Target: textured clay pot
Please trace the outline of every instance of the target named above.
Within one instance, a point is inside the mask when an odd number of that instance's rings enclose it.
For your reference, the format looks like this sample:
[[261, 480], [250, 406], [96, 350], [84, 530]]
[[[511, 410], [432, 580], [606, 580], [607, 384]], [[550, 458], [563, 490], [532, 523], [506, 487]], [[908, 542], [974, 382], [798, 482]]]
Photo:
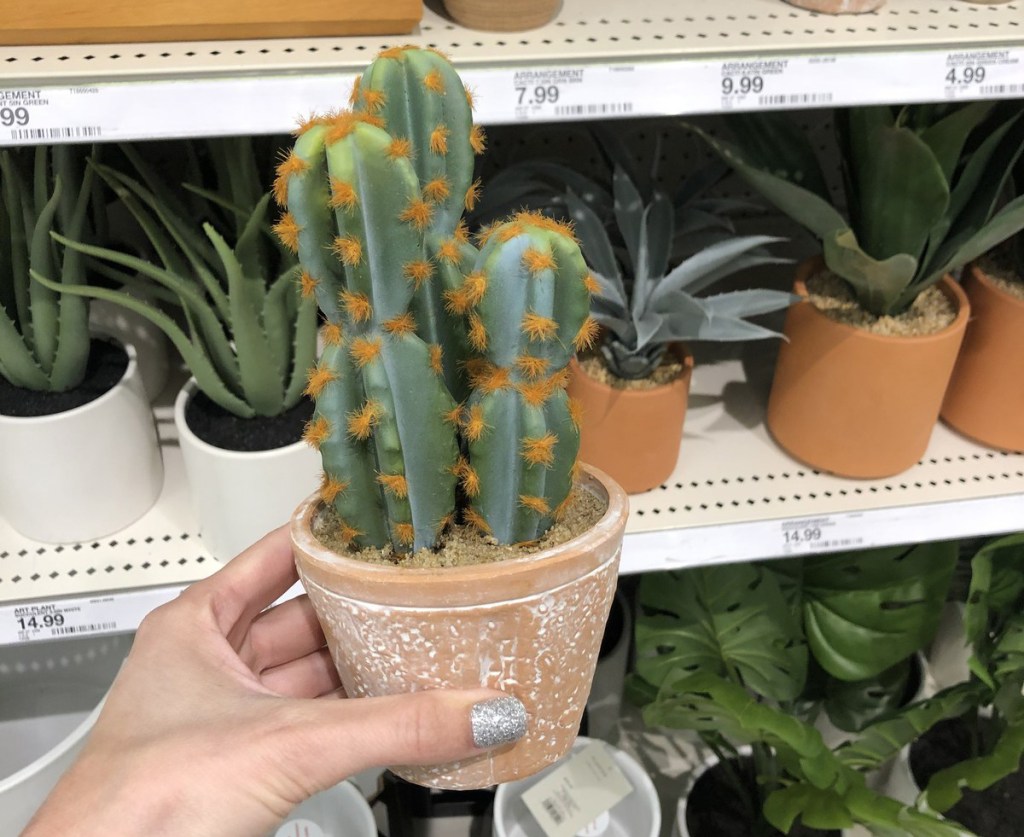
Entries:
[[613, 388], [587, 375], [574, 358], [570, 364], [570, 380], [567, 391], [582, 407], [580, 459], [608, 473], [630, 494], [648, 491], [662, 484], [674, 471], [679, 454], [694, 358], [683, 346], [677, 344], [673, 349], [684, 368], [682, 375], [669, 384], [651, 389], [631, 390]]
[[589, 531], [557, 547], [498, 563], [450, 568], [408, 568], [371, 564], [326, 549], [311, 533], [311, 523], [322, 504], [317, 494], [305, 500], [292, 519], [293, 548], [300, 577], [318, 616], [346, 693], [353, 697], [386, 695], [435, 688], [496, 688], [519, 698], [527, 708], [528, 732], [519, 742], [462, 761], [434, 766], [396, 766], [391, 769], [406, 780], [430, 787], [457, 789], [480, 788], [529, 776], [568, 753], [575, 739], [591, 686], [606, 619], [614, 596], [622, 537], [628, 512], [627, 496], [610, 478], [594, 469], [584, 468], [583, 487], [608, 502], [603, 517]]
[[994, 284], [988, 275], [976, 266], [972, 266], [963, 281], [963, 289], [970, 301], [971, 313], [964, 340], [941, 411], [943, 420], [959, 432], [983, 444], [1010, 451], [1024, 451], [1024, 301]]
[[872, 12], [884, 5], [885, 0], [785, 0], [791, 5], [814, 12], [833, 15], [846, 14], [856, 14]]
[[444, 0], [445, 9], [457, 23], [467, 28], [488, 31], [519, 31], [536, 28], [550, 22], [557, 14], [561, 5], [561, 0]]
[[[918, 462], [928, 445], [967, 324], [969, 303], [961, 287], [947, 276], [939, 286], [958, 310], [954, 322], [938, 333], [917, 337], [897, 337], [874, 334], [831, 319], [806, 300], [789, 307], [784, 328], [786, 339], [781, 346], [767, 409], [767, 426], [777, 442], [793, 457], [815, 468], [845, 477], [880, 478], [898, 474]], [[813, 259], [799, 266], [794, 292], [807, 297], [805, 280], [824, 267], [821, 259]]]

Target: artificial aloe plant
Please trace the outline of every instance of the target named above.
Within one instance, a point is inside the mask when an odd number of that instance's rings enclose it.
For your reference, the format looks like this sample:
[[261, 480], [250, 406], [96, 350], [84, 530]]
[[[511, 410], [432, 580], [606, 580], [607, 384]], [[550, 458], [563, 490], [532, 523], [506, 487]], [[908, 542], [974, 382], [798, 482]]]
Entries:
[[[127, 158], [146, 184], [95, 159], [89, 163], [133, 215], [155, 251], [158, 263], [113, 249], [93, 246], [55, 235], [57, 242], [98, 262], [128, 269], [115, 275], [129, 287], [143, 287], [155, 299], [181, 309], [185, 328], [155, 305], [123, 291], [63, 283], [58, 289], [64, 293], [109, 300], [139, 313], [163, 330], [181, 353], [200, 390], [223, 409], [242, 418], [279, 415], [297, 404], [304, 393], [306, 371], [314, 363], [316, 347], [316, 305], [310, 294], [301, 293], [295, 259], [277, 243], [267, 220], [271, 195], [262, 184], [249, 139], [209, 141], [218, 181], [209, 188], [203, 184], [187, 184], [198, 205], [191, 207], [150, 167], [134, 147], [123, 146]], [[35, 272], [41, 285], [58, 290], [42, 271]]]
[[[695, 730], [724, 758], [742, 744], [752, 745], [761, 788], [763, 818], [753, 824], [762, 830], [769, 824], [787, 833], [798, 814], [807, 826], [842, 829], [858, 821], [877, 834], [958, 834], [963, 832], [869, 790], [862, 771], [895, 756], [901, 743], [948, 710], [942, 706], [916, 707], [915, 724], [898, 726], [885, 696], [871, 708], [863, 700], [865, 680], [882, 675], [929, 640], [957, 560], [954, 544], [932, 544], [784, 561], [712, 567], [646, 576], [640, 586], [636, 670], [629, 691], [643, 703], [647, 723]], [[849, 709], [826, 699], [813, 706], [808, 692], [814, 663], [835, 680], [862, 682], [853, 706], [861, 712], [857, 732], [835, 751], [825, 745], [819, 732], [807, 722], [822, 705], [830, 713]], [[950, 697], [968, 705], [963, 692]]]
[[436, 545], [448, 525], [459, 518], [473, 524], [504, 544], [535, 540], [548, 529], [570, 495], [578, 446], [577, 417], [565, 394], [565, 368], [575, 348], [591, 339], [595, 328], [588, 314], [592, 281], [569, 229], [542, 216], [524, 213], [490, 229], [478, 249], [469, 242], [460, 214], [477, 192], [472, 179], [473, 153], [482, 149], [482, 134], [472, 125], [466, 90], [446, 59], [432, 50], [401, 48], [384, 51], [355, 83], [352, 111], [311, 120], [301, 128], [292, 153], [281, 163], [275, 193], [288, 209], [275, 227], [283, 242], [300, 256], [303, 286], [315, 294], [326, 320], [326, 349], [308, 381], [317, 406], [305, 437], [321, 451], [325, 472], [320, 496], [337, 511], [341, 536], [356, 548], [391, 545], [398, 554]]
[[940, 278], [982, 255], [1024, 227], [1024, 196], [1002, 203], [1007, 178], [1024, 147], [1024, 125], [1020, 104], [976, 102], [964, 105], [952, 104], [859, 107], [834, 111], [835, 129], [842, 159], [844, 196], [834, 201], [811, 142], [789, 116], [774, 113], [733, 115], [729, 121], [734, 143], [703, 134], [709, 143], [753, 188], [820, 239], [827, 268], [848, 283], [864, 310], [880, 316], [900, 313]]
[[49, 239], [51, 231], [58, 230], [77, 239], [87, 235], [88, 209], [93, 173], [84, 166], [84, 154], [74, 146], [38, 147], [34, 151], [30, 165], [29, 154], [0, 149], [0, 375], [16, 386], [41, 391], [64, 391], [79, 385], [85, 376], [90, 340], [87, 303], [83, 299], [59, 294], [56, 290], [31, 280], [33, 272], [55, 277], [60, 288], [85, 282], [85, 267], [80, 254]]

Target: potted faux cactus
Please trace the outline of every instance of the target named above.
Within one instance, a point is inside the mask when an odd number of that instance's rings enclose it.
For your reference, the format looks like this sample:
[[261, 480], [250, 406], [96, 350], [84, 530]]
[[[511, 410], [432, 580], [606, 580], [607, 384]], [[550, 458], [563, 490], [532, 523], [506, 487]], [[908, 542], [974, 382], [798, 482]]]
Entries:
[[80, 254], [50, 242], [53, 229], [78, 237], [87, 234], [92, 173], [85, 168], [84, 153], [73, 147], [40, 147], [31, 152], [0, 151], [0, 462], [0, 508], [13, 527], [27, 537], [52, 543], [91, 540], [120, 530], [144, 514], [159, 495], [163, 482], [163, 468], [152, 415], [143, 389], [134, 348], [90, 331], [88, 305], [84, 300], [62, 295], [43, 284], [42, 277], [51, 277], [58, 288], [86, 281], [86, 269]]
[[311, 120], [300, 129], [293, 151], [280, 165], [276, 192], [286, 206], [277, 232], [299, 255], [303, 284], [313, 290], [326, 320], [324, 351], [308, 382], [317, 404], [305, 436], [322, 453], [322, 488], [298, 508], [291, 525], [297, 567], [322, 625], [347, 695], [365, 696], [439, 687], [491, 686], [512, 693], [526, 707], [527, 734], [516, 743], [456, 764], [394, 768], [403, 778], [437, 787], [478, 788], [532, 773], [568, 752], [577, 733], [614, 590], [628, 503], [620, 487], [599, 472], [577, 464], [577, 413], [565, 393], [566, 367], [575, 347], [590, 341], [595, 326], [589, 316], [589, 273], [569, 229], [539, 215], [524, 213], [490, 229], [477, 250], [459, 222], [463, 206], [475, 196], [471, 167], [483, 135], [472, 125], [470, 100], [452, 65], [435, 51], [399, 47], [383, 52], [357, 81], [352, 98], [356, 110]]
[[836, 111], [835, 120], [843, 167], [846, 216], [837, 209], [813, 150], [793, 122], [781, 114], [733, 117], [735, 144], [708, 136], [712, 146], [750, 185], [821, 239], [824, 257], [805, 262], [798, 271], [794, 291], [806, 300], [789, 309], [767, 413], [767, 425], [777, 442], [794, 457], [814, 467], [848, 477], [876, 478], [894, 475], [915, 464], [925, 452], [957, 356], [969, 316], [968, 299], [952, 274], [1024, 227], [1024, 201], [999, 206], [1004, 185], [1024, 143], [1024, 121], [1018, 104], [973, 103], [965, 105], [880, 106]]
[[[598, 131], [597, 137], [612, 165], [611, 191], [572, 169], [552, 162], [528, 161], [505, 170], [493, 181], [500, 201], [523, 200], [550, 214], [567, 216], [573, 224], [594, 279], [593, 318], [602, 328], [595, 346], [570, 362], [569, 394], [581, 404], [581, 458], [608, 472], [630, 493], [644, 492], [661, 484], [676, 469], [694, 360], [686, 344], [693, 341], [735, 341], [778, 336], [769, 329], [745, 318], [782, 309], [795, 300], [791, 294], [767, 289], [742, 290], [708, 296], [696, 296], [717, 281], [746, 269], [785, 260], [771, 255], [765, 246], [781, 239], [762, 235], [736, 236], [716, 200], [702, 197], [702, 186], [716, 181], [715, 171], [701, 172], [685, 184], [675, 202], [658, 186], [640, 186], [641, 172], [630, 172], [610, 133]], [[670, 269], [674, 251], [684, 257]], [[648, 180], [657, 183], [656, 170]]]
[[[314, 405], [304, 396], [307, 372], [316, 359], [316, 306], [310, 287], [303, 291], [294, 257], [280, 246], [267, 224], [271, 196], [261, 181], [256, 155], [249, 140], [219, 140], [208, 142], [223, 197], [199, 184], [188, 185], [199, 206], [191, 211], [132, 146], [124, 146], [125, 155], [145, 183], [113, 167], [93, 161], [91, 166], [112, 188], [149, 239], [159, 261], [150, 261], [120, 250], [98, 247], [55, 235], [57, 242], [112, 268], [125, 269], [123, 279], [132, 286], [146, 288], [154, 303], [118, 290], [66, 283], [54, 290], [109, 301], [142, 316], [163, 330], [182, 356], [191, 376], [175, 397], [174, 420], [203, 544], [217, 560], [229, 560], [274, 524], [287, 519], [296, 503], [318, 484], [319, 458], [303, 441], [303, 430]], [[177, 309], [178, 319], [166, 313]]]
[[[1024, 376], [1024, 231], [1007, 241], [985, 257], [974, 262], [965, 269], [962, 284], [970, 303], [972, 314], [941, 410], [942, 419], [959, 432], [983, 444], [1008, 451], [1024, 452], [1024, 389], [1018, 384]], [[1009, 198], [1013, 204], [1024, 204], [1024, 158], [1019, 156]]]

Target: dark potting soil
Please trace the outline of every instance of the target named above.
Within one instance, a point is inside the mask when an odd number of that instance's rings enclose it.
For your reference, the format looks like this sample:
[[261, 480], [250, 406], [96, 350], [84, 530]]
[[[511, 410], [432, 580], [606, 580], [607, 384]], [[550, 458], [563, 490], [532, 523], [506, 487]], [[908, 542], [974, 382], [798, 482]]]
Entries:
[[[757, 829], [751, 818], [761, 814], [743, 806], [746, 799], [757, 800], [757, 788], [753, 760], [749, 758], [742, 758], [733, 762], [747, 790], [745, 797], [741, 797], [729, 779], [725, 765], [719, 763], [708, 770], [696, 781], [687, 798], [686, 823], [691, 837], [750, 837], [754, 834], [761, 835], [782, 835], [779, 831], [762, 822]], [[789, 837], [837, 837], [840, 831], [823, 831], [807, 827], [798, 822], [788, 832]]]
[[[944, 815], [968, 828], [980, 837], [1004, 837], [1021, 833], [1020, 799], [1024, 799], [1024, 771], [1016, 771], [983, 791], [975, 791], [964, 787], [962, 799]], [[968, 723], [958, 717], [937, 724], [913, 743], [910, 752], [911, 771], [919, 787], [924, 787], [935, 773], [972, 756], [972, 738]]]
[[128, 365], [128, 357], [123, 347], [116, 343], [100, 339], [93, 339], [90, 344], [90, 352], [84, 380], [78, 387], [62, 392], [41, 392], [15, 386], [0, 376], [0, 414], [11, 417], [42, 417], [69, 411], [89, 403], [112, 389], [123, 377]]
[[305, 425], [311, 418], [315, 405], [311, 399], [303, 398], [296, 406], [277, 416], [244, 419], [229, 413], [201, 392], [197, 392], [189, 401], [185, 409], [185, 420], [190, 430], [203, 441], [221, 449], [246, 452], [265, 451], [287, 446], [301, 439]]

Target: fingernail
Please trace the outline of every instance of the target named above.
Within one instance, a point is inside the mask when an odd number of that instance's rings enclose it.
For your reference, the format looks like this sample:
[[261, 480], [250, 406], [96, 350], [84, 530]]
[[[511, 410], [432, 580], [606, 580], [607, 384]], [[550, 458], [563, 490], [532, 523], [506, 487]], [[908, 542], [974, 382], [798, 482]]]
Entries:
[[525, 708], [521, 701], [511, 695], [475, 703], [471, 711], [471, 722], [473, 742], [477, 748], [488, 749], [519, 740], [527, 731], [527, 718]]

